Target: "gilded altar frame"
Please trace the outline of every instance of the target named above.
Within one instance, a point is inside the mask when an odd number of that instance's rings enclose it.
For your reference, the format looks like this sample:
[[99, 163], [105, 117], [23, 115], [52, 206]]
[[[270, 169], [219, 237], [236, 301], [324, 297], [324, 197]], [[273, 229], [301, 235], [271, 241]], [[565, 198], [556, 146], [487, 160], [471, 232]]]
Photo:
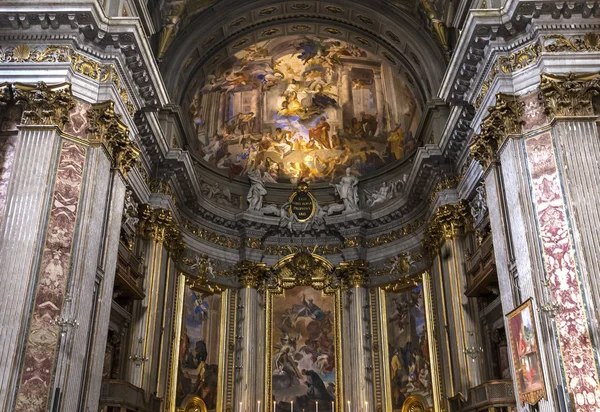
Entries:
[[[382, 325], [380, 329], [381, 345], [382, 373], [383, 378], [380, 382], [384, 387], [375, 389], [387, 394], [385, 398], [385, 406], [384, 410], [396, 412], [421, 411], [441, 412], [443, 403], [441, 396], [441, 377], [438, 365], [439, 361], [439, 354], [436, 333], [436, 323], [430, 272], [428, 270], [412, 275], [406, 275], [400, 279], [383, 286], [378, 287], [378, 310]], [[423, 284], [423, 296], [430, 362], [430, 371], [432, 390], [432, 398], [433, 404], [430, 409], [418, 396], [409, 396], [404, 403], [402, 409], [393, 409], [390, 391], [391, 385], [391, 379], [389, 367], [390, 356], [388, 343], [387, 316], [387, 294], [406, 292], [420, 285]]]
[[[343, 381], [341, 335], [342, 337], [341, 322], [341, 291], [339, 284], [335, 284], [333, 275], [334, 267], [329, 261], [319, 255], [304, 253], [300, 253], [284, 256], [272, 269], [273, 277], [265, 289], [266, 325], [265, 374], [266, 381], [264, 399], [272, 399], [273, 341], [273, 296], [282, 295], [287, 290], [299, 286], [309, 286], [328, 295], [334, 296], [335, 362], [335, 375], [336, 391], [335, 412], [343, 412]], [[270, 401], [265, 403], [265, 412], [273, 412], [273, 406]]]
[[[168, 380], [167, 379], [164, 410], [168, 412], [187, 412], [199, 410], [203, 412], [209, 412], [202, 399], [198, 397], [192, 397], [183, 408], [176, 406], [176, 396], [178, 372], [179, 353], [183, 316], [184, 297], [186, 288], [205, 293], [221, 294], [220, 331], [218, 354], [218, 375], [216, 411], [225, 411], [225, 405], [232, 396], [232, 375], [229, 371], [233, 365], [233, 351], [226, 351], [226, 346], [230, 345], [234, 335], [233, 330], [235, 324], [236, 308], [235, 302], [236, 296], [235, 291], [212, 286], [208, 284], [196, 284], [182, 273], [178, 273], [175, 292], [175, 309], [173, 313], [172, 330], [173, 337], [170, 348]], [[229, 324], [227, 319], [233, 317], [233, 323]]]

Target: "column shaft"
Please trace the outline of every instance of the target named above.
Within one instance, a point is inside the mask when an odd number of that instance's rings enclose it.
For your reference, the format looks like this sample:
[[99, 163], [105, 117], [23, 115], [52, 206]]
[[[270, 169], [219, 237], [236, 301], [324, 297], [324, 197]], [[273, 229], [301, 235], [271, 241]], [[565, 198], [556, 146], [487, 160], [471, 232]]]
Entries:
[[26, 331], [24, 327], [31, 305], [30, 301], [35, 281], [35, 269], [39, 264], [40, 252], [44, 239], [47, 215], [53, 188], [54, 175], [60, 147], [60, 137], [54, 127], [48, 128], [20, 128], [14, 151], [14, 158], [7, 187], [4, 213], [0, 230], [0, 289], [5, 295], [0, 304], [0, 327], [3, 331], [0, 335], [0, 355], [3, 360], [0, 364], [0, 397], [3, 403], [2, 410], [11, 410], [14, 398], [14, 392], [19, 376], [18, 363], [22, 353]]

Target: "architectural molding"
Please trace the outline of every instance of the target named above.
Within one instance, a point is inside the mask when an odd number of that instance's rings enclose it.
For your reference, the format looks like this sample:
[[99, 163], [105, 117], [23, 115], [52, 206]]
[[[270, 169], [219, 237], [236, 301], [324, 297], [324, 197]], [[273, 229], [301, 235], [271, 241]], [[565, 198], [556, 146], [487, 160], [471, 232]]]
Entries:
[[35, 84], [16, 83], [13, 87], [13, 94], [14, 104], [22, 109], [21, 125], [56, 125], [62, 130], [69, 121], [69, 111], [76, 105], [71, 90], [71, 86], [68, 82], [54, 85], [48, 85], [42, 81]]

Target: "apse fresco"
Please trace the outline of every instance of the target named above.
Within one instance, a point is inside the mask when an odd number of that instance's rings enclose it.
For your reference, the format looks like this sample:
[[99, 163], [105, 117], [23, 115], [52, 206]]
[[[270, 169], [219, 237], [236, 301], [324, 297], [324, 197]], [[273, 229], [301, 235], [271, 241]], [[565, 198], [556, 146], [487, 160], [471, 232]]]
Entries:
[[397, 71], [360, 48], [338, 40], [316, 37], [296, 36], [258, 43], [237, 53], [233, 59], [216, 70], [196, 92], [190, 111], [196, 125], [200, 156], [207, 162], [221, 169], [232, 178], [256, 168], [263, 172], [263, 180], [269, 182], [331, 182], [343, 175], [346, 168], [351, 167], [355, 175], [363, 175], [404, 157], [419, 145], [414, 136], [422, 113], [406, 84], [395, 75]]
[[393, 410], [402, 410], [405, 400], [412, 395], [420, 398], [431, 408], [433, 400], [430, 361], [428, 342], [427, 326], [423, 296], [423, 288], [422, 283], [417, 287], [398, 293], [387, 293], [386, 298], [387, 328], [388, 337], [389, 359], [388, 363], [391, 389], [392, 404]]
[[221, 301], [221, 295], [207, 295], [187, 288], [185, 292], [179, 354], [176, 393], [176, 403], [178, 408], [184, 408], [191, 398], [198, 397], [202, 399], [209, 410], [216, 410], [217, 396], [219, 343], [220, 333]]
[[335, 400], [336, 386], [334, 310], [335, 296], [325, 294], [310, 287], [297, 287], [285, 291], [283, 295], [273, 295], [272, 354], [272, 397], [278, 411], [292, 411], [292, 406], [297, 411], [315, 412], [317, 401], [323, 410], [327, 410]]

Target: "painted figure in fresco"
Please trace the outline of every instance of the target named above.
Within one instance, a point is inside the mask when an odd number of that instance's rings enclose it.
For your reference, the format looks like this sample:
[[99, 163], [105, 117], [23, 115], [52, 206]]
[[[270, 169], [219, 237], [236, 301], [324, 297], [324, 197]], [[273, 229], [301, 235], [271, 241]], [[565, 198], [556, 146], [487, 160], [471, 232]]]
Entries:
[[315, 304], [313, 299], [309, 297], [308, 302], [304, 294], [302, 300], [302, 305], [293, 305], [297, 310], [295, 317], [296, 322], [300, 317], [308, 317], [319, 321], [323, 319], [324, 313], [319, 306]]
[[360, 210], [358, 203], [359, 202], [358, 193], [358, 179], [352, 175], [350, 167], [346, 168], [345, 176], [342, 177], [339, 183], [334, 185], [336, 191], [338, 195], [342, 200], [344, 204], [346, 211], [356, 211]]
[[363, 137], [364, 130], [363, 128], [363, 124], [355, 117], [353, 117], [351, 121], [351, 125], [345, 129], [345, 132], [348, 137], [357, 139]]
[[247, 135], [251, 134], [254, 129], [255, 121], [255, 115], [252, 111], [247, 113], [242, 113], [238, 114], [237, 124], [239, 128], [242, 135]]
[[329, 137], [330, 125], [327, 121], [325, 117], [321, 117], [316, 125], [309, 132], [309, 136], [312, 141], [322, 148], [331, 149], [331, 146], [329, 141]]
[[389, 144], [389, 151], [393, 156], [395, 160], [401, 159], [404, 155], [404, 133], [400, 125], [397, 125], [395, 129], [391, 131], [389, 135], [387, 140]]
[[361, 124], [367, 138], [374, 138], [378, 128], [377, 115], [374, 115], [363, 112], [361, 112]]
[[247, 195], [247, 201], [249, 205], [248, 210], [260, 211], [263, 203], [263, 198], [267, 193], [266, 189], [265, 189], [260, 170], [258, 169], [254, 169], [248, 172], [248, 177], [251, 183], [250, 189]]

